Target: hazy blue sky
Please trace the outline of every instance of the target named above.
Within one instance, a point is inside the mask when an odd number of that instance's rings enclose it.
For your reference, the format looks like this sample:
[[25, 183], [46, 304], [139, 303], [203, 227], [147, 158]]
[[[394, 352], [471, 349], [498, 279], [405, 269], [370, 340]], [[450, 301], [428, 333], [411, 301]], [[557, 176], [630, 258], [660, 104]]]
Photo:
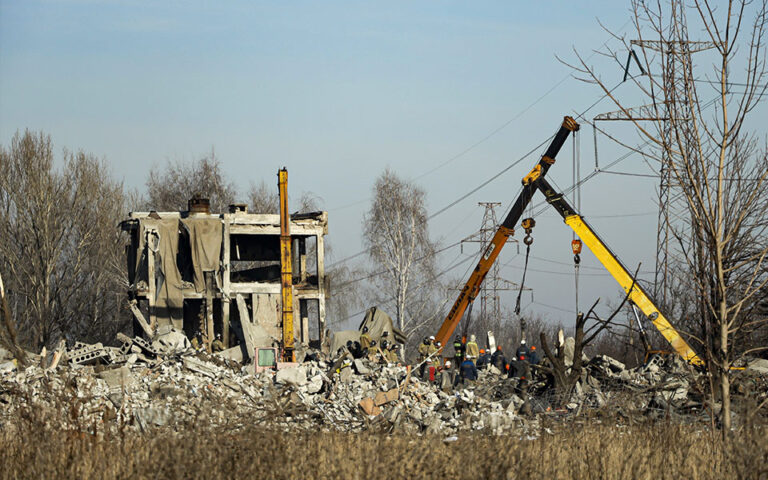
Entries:
[[[291, 192], [313, 191], [329, 212], [333, 257], [339, 259], [360, 250], [360, 225], [375, 177], [387, 166], [427, 189], [430, 212], [437, 211], [511, 163], [552, 134], [564, 115], [585, 110], [601, 95], [597, 88], [569, 78], [570, 70], [554, 56], [574, 60], [573, 47], [587, 55], [610, 38], [596, 21], [618, 31], [628, 23], [628, 2], [615, 0], [571, 2], [460, 2], [456, 1], [316, 2], [71, 1], [0, 1], [0, 141], [6, 146], [15, 131], [27, 128], [49, 132], [57, 148], [83, 149], [105, 158], [128, 186], [142, 188], [149, 168], [170, 159], [193, 159], [213, 149], [244, 193], [251, 181], [275, 182], [278, 167], [288, 166]], [[652, 270], [655, 247], [655, 179], [599, 175], [582, 188], [584, 213], [627, 264]], [[571, 320], [565, 310], [574, 308], [570, 231], [552, 212], [540, 216], [527, 283], [535, 289], [533, 305], [525, 294], [526, 311], [540, 312], [555, 320]], [[433, 220], [432, 234], [448, 245], [478, 229], [482, 216], [478, 201], [499, 201], [509, 205], [522, 177], [536, 161], [541, 151]], [[583, 255], [582, 303], [599, 296], [616, 299], [618, 288], [590, 254]], [[571, 148], [568, 144], [550, 175], [562, 188], [571, 184]], [[504, 277], [519, 282], [522, 257], [513, 244], [502, 255]], [[593, 170], [594, 154], [591, 129], [585, 127], [580, 144], [583, 172]], [[615, 168], [625, 171], [651, 173], [639, 158], [631, 157]], [[603, 62], [601, 67], [608, 84], [620, 81], [620, 66]], [[605, 161], [624, 153], [602, 140], [600, 154]], [[457, 247], [439, 257], [444, 267], [462, 258]], [[436, 169], [507, 123], [504, 128], [459, 158]], [[587, 117], [615, 108], [604, 101], [591, 110]], [[629, 82], [616, 92], [633, 95]], [[450, 273], [460, 277], [465, 271], [464, 265]]]

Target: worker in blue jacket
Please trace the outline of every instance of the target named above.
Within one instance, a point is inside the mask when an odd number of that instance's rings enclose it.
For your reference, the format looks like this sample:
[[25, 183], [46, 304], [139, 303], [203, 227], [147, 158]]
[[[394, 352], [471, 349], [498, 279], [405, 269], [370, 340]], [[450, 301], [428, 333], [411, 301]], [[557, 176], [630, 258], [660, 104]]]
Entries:
[[463, 384], [464, 380], [476, 381], [478, 377], [478, 372], [475, 363], [468, 359], [461, 363], [460, 372]]

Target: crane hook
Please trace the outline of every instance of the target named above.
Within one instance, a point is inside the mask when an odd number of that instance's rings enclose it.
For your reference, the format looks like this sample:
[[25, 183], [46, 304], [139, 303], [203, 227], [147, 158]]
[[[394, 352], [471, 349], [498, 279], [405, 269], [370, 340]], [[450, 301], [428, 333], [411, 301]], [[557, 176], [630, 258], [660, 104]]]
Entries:
[[533, 238], [531, 236], [532, 231], [533, 227], [537, 224], [533, 218], [526, 218], [521, 222], [521, 226], [524, 228], [526, 235], [523, 241], [526, 246], [530, 246], [533, 242]]

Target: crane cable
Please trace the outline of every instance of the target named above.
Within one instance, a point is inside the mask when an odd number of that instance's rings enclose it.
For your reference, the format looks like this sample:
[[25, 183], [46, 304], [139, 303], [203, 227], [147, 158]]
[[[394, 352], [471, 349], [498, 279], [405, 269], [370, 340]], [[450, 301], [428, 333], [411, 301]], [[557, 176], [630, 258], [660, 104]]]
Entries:
[[[580, 143], [578, 135], [578, 131], [575, 131], [572, 138], [573, 144], [573, 163], [572, 167], [573, 183], [576, 187], [574, 191], [574, 200], [577, 212], [581, 212], [580, 169]], [[571, 244], [574, 257], [575, 300], [575, 311], [578, 315], [579, 309], [579, 282], [580, 264], [581, 240], [577, 238], [575, 231], [573, 231]]]
[[[514, 311], [515, 315], [519, 316], [521, 309], [521, 299], [524, 288], [526, 275], [530, 252], [530, 248], [532, 242], [526, 242], [526, 250], [525, 261], [521, 283], [519, 288]], [[530, 239], [530, 234], [525, 237]]]

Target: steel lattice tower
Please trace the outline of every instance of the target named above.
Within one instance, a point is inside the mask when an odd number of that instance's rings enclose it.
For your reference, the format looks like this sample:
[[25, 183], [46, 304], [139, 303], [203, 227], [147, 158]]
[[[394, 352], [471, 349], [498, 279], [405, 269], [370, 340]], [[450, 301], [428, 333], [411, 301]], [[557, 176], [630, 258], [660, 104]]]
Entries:
[[[501, 304], [499, 291], [518, 290], [518, 285], [502, 278], [500, 274], [499, 260], [497, 260], [492, 266], [483, 282], [479, 296], [480, 302], [480, 318], [501, 321]], [[484, 251], [492, 239], [498, 228], [498, 223], [495, 208], [501, 206], [501, 202], [481, 202], [477, 204], [485, 208], [481, 226], [478, 232], [464, 239], [461, 243], [480, 243], [480, 251]], [[518, 241], [511, 238], [507, 241]]]
[[[662, 154], [659, 173], [659, 207], [657, 221], [656, 253], [653, 297], [663, 305], [667, 305], [668, 295], [670, 218], [673, 217], [674, 199], [669, 196], [674, 179], [670, 173], [674, 160], [670, 154], [675, 148], [687, 148], [686, 134], [687, 130], [685, 123], [691, 118], [691, 101], [693, 97], [693, 72], [691, 54], [716, 47], [713, 42], [703, 42], [673, 39], [688, 37], [684, 21], [673, 18], [669, 35], [673, 40], [631, 40], [629, 45], [658, 52], [661, 56], [661, 62], [664, 66], [662, 84], [663, 104], [651, 104], [596, 116], [593, 121], [627, 120], [663, 122], [662, 135]], [[630, 50], [625, 71], [625, 81], [632, 56], [642, 69], [634, 51]], [[682, 15], [682, 11], [675, 10], [674, 15]]]

